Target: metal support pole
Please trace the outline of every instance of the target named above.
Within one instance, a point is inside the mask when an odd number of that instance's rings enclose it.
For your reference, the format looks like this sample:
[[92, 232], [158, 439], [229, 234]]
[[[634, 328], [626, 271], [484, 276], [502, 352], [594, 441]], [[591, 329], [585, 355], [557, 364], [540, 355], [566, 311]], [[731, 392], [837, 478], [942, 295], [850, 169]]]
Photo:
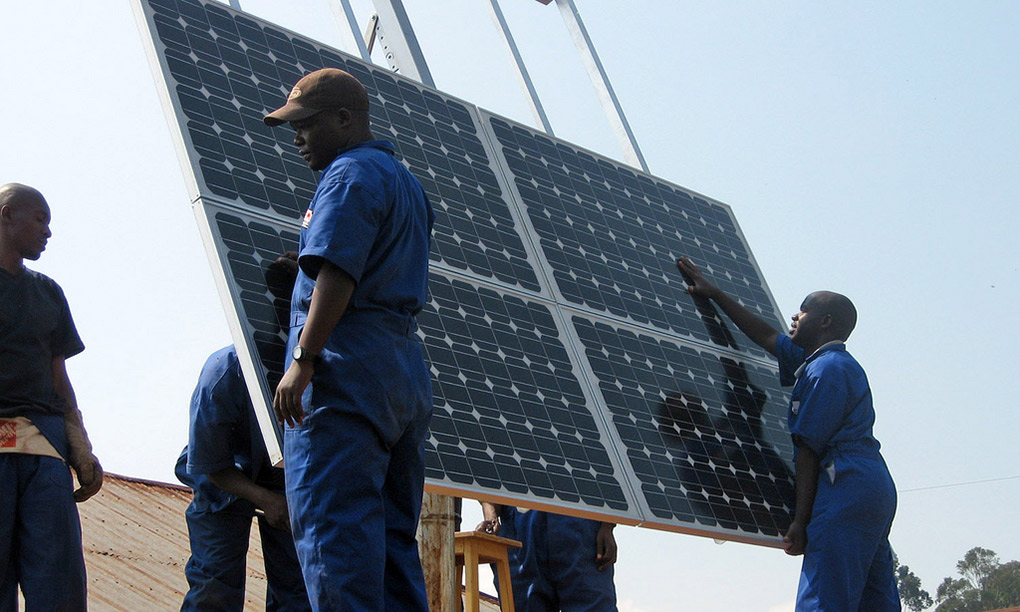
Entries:
[[329, 0], [329, 6], [336, 22], [346, 49], [351, 50], [356, 49], [362, 60], [371, 64], [370, 51], [358, 28], [357, 21], [349, 0]]
[[542, 126], [547, 134], [554, 135], [554, 133], [528, 72], [500, 8], [497, 0], [489, 0], [493, 19], [500, 30], [509, 52], [517, 70], [517, 74], [523, 88], [528, 95], [533, 116], [538, 124]]
[[242, 7], [241, 9], [240, 1], [238, 0], [229, 0], [229, 5], [235, 10], [244, 12], [243, 11]]
[[423, 54], [401, 0], [372, 0], [379, 16], [378, 40], [384, 47], [387, 59], [394, 71], [417, 80], [428, 87], [435, 88], [435, 84], [427, 65]]
[[555, 0], [569, 32], [588, 71], [590, 78], [619, 143], [623, 150], [626, 160], [630, 165], [640, 167], [643, 171], [648, 172], [648, 168], [621, 106], [611, 85], [609, 79], [577, 10], [572, 0]]

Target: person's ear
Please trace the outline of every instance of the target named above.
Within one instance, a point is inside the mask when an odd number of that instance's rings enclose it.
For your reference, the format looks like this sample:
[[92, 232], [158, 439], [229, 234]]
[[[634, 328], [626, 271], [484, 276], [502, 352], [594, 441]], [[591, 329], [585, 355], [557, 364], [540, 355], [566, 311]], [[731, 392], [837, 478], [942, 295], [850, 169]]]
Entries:
[[833, 322], [833, 318], [831, 314], [827, 314], [822, 317], [820, 322], [820, 326], [824, 329], [829, 328]]
[[353, 120], [353, 114], [349, 109], [341, 108], [336, 111], [336, 114], [339, 120], [339, 126], [344, 128], [348, 127], [352, 124]]
[[0, 207], [0, 217], [3, 221], [10, 222], [12, 218], [12, 207], [8, 204]]

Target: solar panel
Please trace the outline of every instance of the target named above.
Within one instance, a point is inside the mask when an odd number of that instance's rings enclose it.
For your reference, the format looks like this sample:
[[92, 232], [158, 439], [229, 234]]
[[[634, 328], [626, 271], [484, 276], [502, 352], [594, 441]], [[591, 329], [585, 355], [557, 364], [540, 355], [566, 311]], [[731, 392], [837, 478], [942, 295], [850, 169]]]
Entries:
[[741, 532], [756, 530], [765, 535], [781, 536], [789, 525], [793, 492], [790, 469], [774, 449], [784, 447], [784, 402], [774, 371], [704, 347], [577, 315], [571, 318], [598, 383], [598, 387], [650, 511], [649, 523], [661, 522], [664, 529], [677, 522]]
[[[538, 238], [542, 257], [552, 271], [560, 301], [704, 342], [710, 341], [689, 297], [677, 290], [676, 257], [683, 253], [698, 262], [721, 288], [766, 319], [776, 317], [774, 305], [728, 208], [701, 196], [501, 118], [485, 114], [498, 144], [500, 160], [509, 172], [518, 201], [524, 206], [533, 234]], [[767, 354], [740, 334], [744, 351], [765, 359]]]
[[699, 312], [683, 292], [673, 262], [680, 253], [692, 256], [747, 306], [779, 322], [775, 306], [729, 208], [712, 200], [505, 119], [220, 4], [202, 0], [139, 0], [139, 23], [151, 34], [154, 68], [165, 84], [164, 102], [180, 129], [176, 135], [199, 225], [214, 268], [247, 381], [271, 452], [279, 457], [279, 431], [270, 414], [271, 390], [282, 374], [284, 334], [276, 300], [266, 287], [264, 271], [273, 258], [296, 247], [300, 217], [314, 193], [316, 177], [296, 152], [289, 130], [264, 127], [261, 116], [278, 106], [301, 75], [329, 65], [353, 73], [368, 88], [375, 136], [389, 139], [428, 193], [437, 215], [430, 257], [430, 295], [419, 321], [435, 395], [435, 413], [427, 446], [427, 486], [432, 490], [654, 527], [774, 545], [788, 518], [791, 490], [788, 438], [782, 420], [786, 397], [775, 385], [775, 368], [762, 352], [713, 313]]
[[434, 274], [430, 280], [430, 301], [418, 319], [434, 381], [435, 413], [427, 448], [427, 478], [454, 483], [475, 492], [494, 491], [540, 501], [554, 500], [621, 512], [633, 511], [608, 435], [580, 379], [579, 372], [565, 344], [559, 322], [548, 304], [523, 296], [498, 291], [466, 281]]

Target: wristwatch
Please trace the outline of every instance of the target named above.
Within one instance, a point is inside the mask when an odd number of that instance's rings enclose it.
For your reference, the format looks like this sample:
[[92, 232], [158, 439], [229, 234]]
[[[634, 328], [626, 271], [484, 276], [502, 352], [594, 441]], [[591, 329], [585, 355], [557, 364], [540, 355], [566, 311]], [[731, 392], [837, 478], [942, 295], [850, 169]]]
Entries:
[[293, 349], [292, 356], [293, 360], [299, 362], [311, 362], [316, 365], [321, 359], [319, 355], [311, 353], [301, 346], [299, 345]]

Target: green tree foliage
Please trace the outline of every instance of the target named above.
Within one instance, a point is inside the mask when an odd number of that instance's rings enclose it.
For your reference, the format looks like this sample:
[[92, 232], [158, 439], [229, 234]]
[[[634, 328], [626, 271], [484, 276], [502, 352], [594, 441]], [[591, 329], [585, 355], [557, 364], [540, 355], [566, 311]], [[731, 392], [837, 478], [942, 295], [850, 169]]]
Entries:
[[1003, 608], [1011, 606], [1020, 605], [1020, 561], [1011, 561], [992, 570], [983, 583], [983, 587], [988, 596], [988, 602], [992, 608]]
[[900, 564], [898, 558], [894, 552], [893, 561], [900, 598], [902, 605], [912, 612], [920, 612], [932, 606], [934, 602], [928, 592], [921, 588], [921, 580], [912, 572], [908, 566]]
[[1020, 562], [1014, 560], [1002, 565], [994, 551], [977, 547], [967, 552], [963, 559], [956, 564], [960, 578], [946, 577], [938, 588], [936, 594], [937, 607], [935, 612], [979, 612], [1020, 605]]
[[983, 581], [999, 564], [999, 560], [997, 556], [993, 551], [979, 547], [975, 547], [966, 553], [963, 559], [957, 563], [957, 569], [961, 576], [968, 581], [972, 588], [980, 588]]

